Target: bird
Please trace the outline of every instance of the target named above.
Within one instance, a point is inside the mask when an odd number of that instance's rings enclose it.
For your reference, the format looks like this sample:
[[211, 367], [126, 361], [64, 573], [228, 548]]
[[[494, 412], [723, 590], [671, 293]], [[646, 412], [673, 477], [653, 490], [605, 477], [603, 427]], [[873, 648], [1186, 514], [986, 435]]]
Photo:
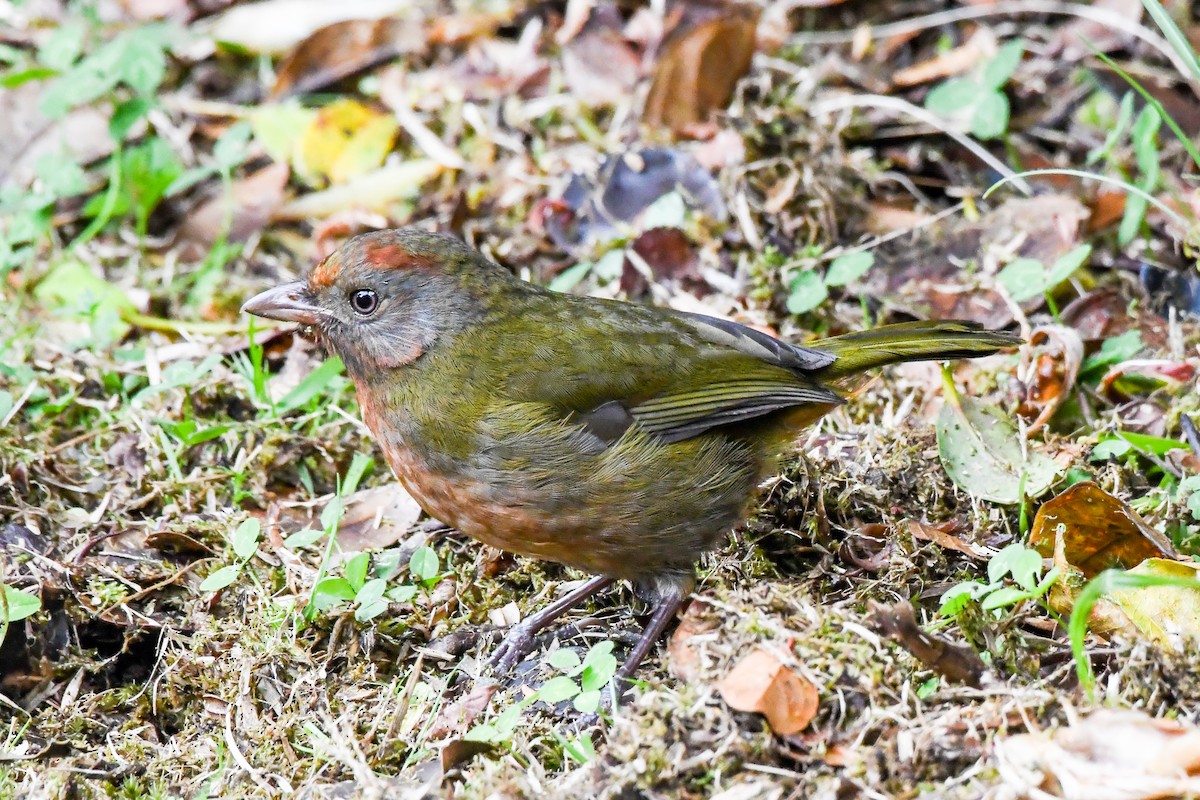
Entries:
[[657, 643], [695, 587], [696, 563], [747, 516], [758, 488], [802, 430], [842, 403], [854, 377], [873, 368], [906, 361], [970, 358], [1017, 346], [1021, 338], [965, 321], [908, 321], [796, 345], [726, 319], [630, 302], [562, 293], [522, 280], [452, 235], [401, 227], [351, 237], [300, 280], [270, 288], [244, 303], [243, 312], [301, 325], [341, 359], [355, 386], [363, 419], [399, 481], [428, 515], [487, 545], [515, 554], [564, 564], [593, 577], [511, 627], [488, 660], [494, 675], [506, 675], [535, 648], [536, 636], [570, 609], [619, 580], [629, 581], [652, 610], [641, 635], [616, 674], [627, 682]]

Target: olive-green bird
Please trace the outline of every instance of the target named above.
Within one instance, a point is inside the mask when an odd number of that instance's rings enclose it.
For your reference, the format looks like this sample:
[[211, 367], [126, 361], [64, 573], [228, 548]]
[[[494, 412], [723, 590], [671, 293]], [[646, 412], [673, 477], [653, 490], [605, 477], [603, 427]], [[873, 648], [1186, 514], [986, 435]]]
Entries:
[[1020, 338], [965, 322], [915, 322], [892, 325], [797, 346], [727, 320], [622, 302], [561, 294], [521, 281], [454, 237], [401, 229], [355, 236], [312, 270], [307, 279], [268, 290], [246, 303], [245, 312], [309, 326], [344, 362], [357, 390], [363, 416], [400, 481], [428, 514], [485, 543], [513, 553], [559, 562], [597, 577], [513, 627], [492, 658], [496, 671], [507, 671], [532, 648], [534, 636], [568, 609], [617, 579], [629, 580], [655, 607], [642, 637], [621, 668], [621, 678], [632, 674], [693, 589], [695, 562], [744, 518], [756, 489], [800, 431], [843, 401], [838, 391], [863, 370], [905, 361], [982, 356], [1019, 343]]

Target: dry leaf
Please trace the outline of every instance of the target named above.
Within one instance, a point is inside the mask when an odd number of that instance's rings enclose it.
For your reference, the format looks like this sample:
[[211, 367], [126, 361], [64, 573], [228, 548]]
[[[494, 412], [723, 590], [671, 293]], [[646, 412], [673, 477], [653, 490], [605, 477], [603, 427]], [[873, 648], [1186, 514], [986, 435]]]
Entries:
[[285, 204], [273, 217], [277, 220], [300, 220], [312, 217], [324, 217], [349, 209], [386, 211], [393, 203], [415, 196], [426, 182], [441, 173], [443, 167], [429, 159], [410, 159], [399, 164], [384, 167], [339, 186], [303, 195]]
[[[1124, 612], [1141, 633], [1161, 646], [1181, 652], [1200, 637], [1200, 589], [1165, 585], [1116, 590], [1110, 593], [1109, 599]], [[1194, 580], [1199, 576], [1200, 564], [1156, 558], [1150, 558], [1128, 571], [1133, 575], [1150, 575]]]
[[704, 294], [709, 288], [697, 268], [696, 254], [692, 244], [684, 232], [676, 228], [654, 228], [639, 235], [627, 250], [620, 280], [620, 288], [630, 298], [639, 298], [648, 292], [650, 282], [661, 283], [665, 281], [678, 282], [683, 289], [698, 294]]
[[900, 87], [906, 87], [963, 74], [969, 71], [986, 59], [994, 55], [998, 49], [995, 35], [989, 28], [981, 27], [962, 45], [940, 53], [928, 60], [897, 71], [892, 77], [893, 85]]
[[[562, 49], [562, 61], [563, 77], [568, 90], [576, 97], [587, 97], [590, 105], [615, 105], [629, 100], [642, 73], [642, 59], [616, 27], [599, 24], [590, 24], [581, 34], [571, 39]], [[612, 7], [615, 24], [620, 24], [620, 17]]]
[[959, 527], [958, 523], [952, 521], [935, 525], [915, 520], [908, 520], [907, 524], [910, 532], [914, 539], [930, 541], [944, 548], [959, 551], [975, 559], [986, 560], [995, 554], [995, 550], [984, 545], [966, 541], [953, 534]]
[[114, 142], [108, 132], [109, 113], [91, 105], [79, 106], [58, 119], [48, 119], [40, 111], [39, 104], [45, 89], [42, 81], [30, 81], [16, 87], [0, 89], [3, 99], [3, 111], [0, 115], [0, 184], [11, 182], [20, 187], [28, 187], [35, 177], [38, 161], [46, 157], [64, 158], [79, 164], [86, 164], [111, 154]]
[[784, 664], [774, 654], [762, 649], [757, 649], [740, 661], [718, 684], [718, 690], [727, 704], [736, 710], [763, 713], [774, 732], [781, 735], [788, 735], [804, 729], [814, 718], [818, 708], [818, 691], [811, 682]]
[[1089, 578], [1111, 567], [1131, 568], [1148, 558], [1163, 556], [1170, 558], [1178, 557], [1170, 540], [1147, 524], [1132, 508], [1091, 481], [1076, 484], [1044, 504], [1038, 510], [1028, 543], [1045, 557], [1054, 557], [1056, 530], [1063, 525], [1064, 556], [1067, 562]]
[[178, 230], [177, 241], [185, 245], [181, 255], [185, 258], [198, 258], [208, 251], [224, 230], [227, 220], [230, 226], [227, 240], [231, 242], [245, 242], [262, 230], [283, 202], [285, 190], [291, 171], [286, 163], [273, 163], [235, 181], [229, 195], [222, 189], [217, 195], [202, 203], [185, 217]]
[[275, 83], [270, 94], [271, 99], [277, 100], [291, 95], [311, 92], [332, 84], [360, 71], [404, 53], [421, 53], [427, 45], [420, 19], [407, 15], [403, 18], [363, 19], [341, 21], [317, 30], [298, 45], [279, 66]]
[[1079, 17], [1058, 28], [1049, 41], [1048, 57], [1057, 57], [1064, 61], [1076, 61], [1091, 55], [1095, 51], [1106, 53], [1125, 48], [1133, 39], [1130, 30], [1140, 24], [1143, 13], [1142, 0], [1094, 0], [1089, 7], [1114, 13], [1126, 20], [1132, 28], [1120, 29], [1113, 25], [1096, 20]]
[[[876, 249], [876, 266], [866, 275], [868, 294], [886, 298], [888, 305], [918, 318], [973, 320], [991, 328], [1003, 327], [1013, 320], [1013, 310], [996, 289], [990, 276], [981, 280], [964, 275], [961, 264], [974, 261], [987, 277], [1013, 257], [1028, 257], [1049, 265], [1079, 244], [1080, 227], [1088, 212], [1079, 200], [1069, 195], [1048, 195], [1010, 200], [976, 220], [955, 217], [921, 229], [913, 236], [900, 236]], [[1029, 311], [1045, 301], [1040, 294], [1026, 305]]]
[[731, 99], [736, 83], [749, 69], [755, 48], [755, 33], [759, 10], [753, 6], [730, 5], [720, 16], [701, 22], [684, 30], [676, 29], [669, 37], [655, 66], [654, 76], [644, 113], [644, 121], [651, 126], [667, 126], [678, 135], [690, 127], [707, 120], [713, 111], [724, 108]]
[[700, 656], [697, 646], [691, 641], [694, 637], [715, 631], [719, 624], [716, 619], [707, 615], [708, 606], [698, 599], [688, 605], [668, 643], [668, 667], [675, 676], [686, 684], [699, 679], [701, 671]]
[[338, 546], [345, 553], [386, 548], [404, 540], [422, 513], [422, 509], [403, 486], [397, 483], [357, 491], [345, 500], [345, 513], [338, 529]]
[[1007, 787], [1023, 796], [1071, 798], [1075, 800], [1147, 800], [1195, 795], [1200, 792], [1200, 729], [1180, 721], [1153, 718], [1141, 710], [1100, 710], [1066, 728], [997, 738], [994, 746], [997, 767]]
[[1083, 341], [1074, 329], [1059, 325], [1045, 325], [1034, 329], [1030, 335], [1027, 348], [1022, 351], [1027, 360], [1022, 376], [1025, 389], [1025, 394], [1017, 413], [1034, 420], [1026, 430], [1027, 437], [1045, 426], [1073, 389], [1084, 355]]
[[320, 109], [300, 139], [297, 149], [296, 168], [312, 182], [340, 184], [368, 173], [380, 166], [393, 145], [399, 128], [395, 118], [351, 99], [340, 99]]
[[239, 4], [216, 16], [199, 27], [217, 42], [227, 42], [256, 53], [284, 53], [321, 28], [346, 20], [375, 19], [411, 11], [412, 0], [279, 0], [264, 0], [260, 2]]
[[432, 723], [427, 735], [430, 740], [438, 740], [450, 735], [460, 734], [468, 729], [474, 721], [487, 707], [492, 697], [499, 687], [497, 683], [486, 681], [476, 681], [470, 692], [451, 703], [444, 705]]

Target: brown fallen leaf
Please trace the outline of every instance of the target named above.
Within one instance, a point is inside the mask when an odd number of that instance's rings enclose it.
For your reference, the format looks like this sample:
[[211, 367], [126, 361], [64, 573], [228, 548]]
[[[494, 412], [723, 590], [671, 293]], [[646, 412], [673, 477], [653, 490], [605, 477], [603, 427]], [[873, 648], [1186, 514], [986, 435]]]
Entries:
[[240, 3], [196, 26], [197, 30], [207, 33], [214, 41], [234, 44], [250, 52], [280, 54], [286, 52], [321, 28], [344, 20], [377, 19], [394, 14], [413, 13], [411, 0], [276, 0], [261, 0], [253, 3]]
[[291, 95], [312, 92], [337, 82], [353, 74], [402, 54], [419, 54], [427, 48], [422, 19], [406, 14], [403, 18], [361, 19], [342, 21], [320, 28], [297, 45], [279, 66], [275, 83], [270, 93], [271, 100], [279, 100]]
[[959, 46], [937, 54], [932, 58], [897, 71], [892, 76], [893, 85], [900, 87], [907, 87], [966, 73], [986, 59], [994, 55], [998, 48], [995, 34], [988, 27], [981, 27], [965, 42]]
[[654, 69], [654, 75], [642, 120], [648, 125], [669, 127], [676, 135], [685, 133], [689, 127], [705, 122], [714, 111], [724, 108], [731, 99], [736, 83], [749, 69], [756, 45], [755, 34], [759, 8], [731, 3], [715, 17], [687, 26], [682, 24], [669, 34]]
[[563, 77], [568, 90], [578, 97], [586, 97], [592, 105], [614, 105], [629, 100], [637, 82], [642, 75], [642, 57], [624, 37], [620, 29], [622, 20], [615, 6], [604, 6], [593, 11], [591, 20], [583, 31], [564, 44], [562, 50]]
[[872, 629], [901, 645], [923, 664], [947, 679], [974, 687], [978, 687], [987, 668], [977, 652], [967, 645], [958, 645], [941, 639], [926, 632], [917, 624], [913, 607], [908, 601], [901, 601], [889, 606], [870, 601], [868, 623]]
[[39, 106], [44, 90], [42, 81], [30, 81], [16, 87], [3, 89], [3, 103], [4, 113], [0, 114], [0, 184], [10, 182], [22, 188], [28, 187], [37, 175], [38, 161], [47, 157], [64, 158], [78, 164], [86, 164], [111, 154], [114, 142], [108, 133], [109, 113], [92, 105], [80, 105], [59, 119], [49, 119], [42, 114]]
[[973, 542], [966, 541], [953, 534], [959, 527], [958, 523], [952, 521], [934, 525], [916, 520], [908, 520], [907, 524], [910, 532], [914, 539], [930, 541], [944, 548], [958, 551], [978, 560], [986, 560], [997, 552], [992, 548]]
[[1074, 329], [1059, 325], [1042, 325], [1031, 332], [1027, 347], [1021, 350], [1026, 360], [1022, 373], [1025, 395], [1017, 412], [1032, 421], [1026, 431], [1027, 437], [1044, 427], [1073, 390], [1084, 356], [1083, 341]]
[[666, 281], [681, 284], [681, 288], [701, 295], [708, 291], [708, 286], [697, 268], [697, 258], [692, 244], [684, 232], [676, 228], [659, 227], [646, 231], [638, 236], [627, 251], [620, 279], [620, 288], [630, 298], [639, 298], [649, 291], [650, 282], [659, 283]]
[[714, 631], [719, 625], [718, 621], [707, 614], [708, 606], [699, 599], [690, 603], [680, 618], [677, 626], [668, 643], [668, 667], [673, 675], [688, 684], [700, 678], [701, 668], [699, 649], [693, 641], [694, 637]]
[[1090, 578], [1110, 567], [1130, 568], [1149, 558], [1161, 557], [1178, 558], [1175, 548], [1166, 536], [1150, 526], [1129, 506], [1094, 483], [1089, 481], [1076, 484], [1044, 504], [1038, 510], [1028, 543], [1045, 557], [1054, 557], [1056, 531], [1062, 526], [1064, 557], [1069, 564]]
[[227, 242], [245, 242], [262, 230], [283, 202], [285, 189], [290, 175], [290, 169], [286, 163], [272, 163], [234, 182], [231, 193], [227, 194], [223, 189], [215, 196], [203, 202], [187, 215], [178, 230], [176, 241], [182, 245], [181, 258], [192, 259], [203, 257], [219, 237], [228, 221], [229, 226]]
[[338, 545], [343, 552], [348, 553], [386, 548], [405, 539], [422, 513], [421, 508], [403, 486], [398, 483], [385, 485], [357, 491], [345, 499], [346, 510], [338, 529]]
[[[1200, 729], [1185, 722], [1152, 717], [1144, 711], [1105, 709], [1094, 713], [1065, 728], [997, 738], [993, 746], [996, 766], [1007, 787], [1022, 796], [1085, 798], [1089, 800], [1144, 800], [1190, 796], [1200, 793]], [[1058, 787], [1056, 794], [1046, 794], [1047, 787]]]
[[1097, 51], [1106, 53], [1125, 48], [1134, 38], [1129, 31], [1140, 23], [1143, 13], [1142, 0], [1094, 0], [1090, 8], [1112, 12], [1124, 18], [1132, 28], [1119, 29], [1114, 25], [1097, 20], [1078, 17], [1059, 27], [1048, 42], [1048, 55], [1070, 62], [1079, 60]]
[[817, 688], [807, 679], [780, 661], [778, 657], [760, 647], [737, 663], [719, 683], [717, 687], [725, 702], [735, 710], [761, 713], [765, 715], [770, 726], [776, 734], [786, 735], [802, 731], [816, 715], [819, 699]]
[[487, 707], [492, 697], [500, 686], [496, 683], [484, 681], [477, 681], [469, 693], [455, 701], [444, 706], [433, 721], [427, 734], [429, 739], [438, 740], [451, 735], [460, 735], [468, 729], [474, 721]]

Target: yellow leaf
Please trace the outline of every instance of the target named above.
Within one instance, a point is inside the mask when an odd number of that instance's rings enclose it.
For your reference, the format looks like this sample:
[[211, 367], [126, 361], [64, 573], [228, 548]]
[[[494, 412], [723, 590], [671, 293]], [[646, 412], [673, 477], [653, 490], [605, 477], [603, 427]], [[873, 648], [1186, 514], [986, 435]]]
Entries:
[[376, 169], [391, 150], [398, 132], [398, 124], [393, 116], [378, 111], [354, 100], [342, 99], [328, 105], [319, 110], [305, 131], [299, 145], [296, 167], [311, 183], [342, 183]]
[[[1146, 636], [1163, 646], [1179, 650], [1188, 642], [1200, 637], [1200, 589], [1175, 586], [1153, 586], [1112, 591], [1110, 599], [1121, 608], [1139, 630]], [[1197, 579], [1200, 565], [1160, 558], [1149, 558], [1128, 572], [1135, 574]]]

